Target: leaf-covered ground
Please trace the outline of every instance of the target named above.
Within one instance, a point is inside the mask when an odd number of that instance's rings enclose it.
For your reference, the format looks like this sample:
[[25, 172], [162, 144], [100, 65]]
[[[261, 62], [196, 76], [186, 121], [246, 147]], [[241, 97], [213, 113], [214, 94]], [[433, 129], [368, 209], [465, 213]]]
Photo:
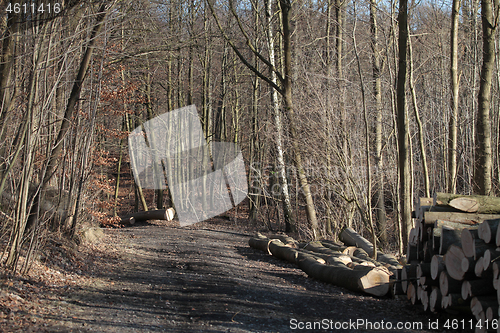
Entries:
[[[350, 292], [309, 278], [298, 268], [249, 247], [248, 240], [253, 233], [243, 227], [244, 221], [236, 222], [219, 219], [182, 229], [172, 222], [145, 224], [119, 229], [107, 229], [98, 241], [74, 248], [56, 240], [33, 266], [29, 276], [3, 278], [0, 290], [0, 331], [5, 332], [271, 332], [312, 331], [357, 332], [375, 331], [382, 332], [444, 332], [446, 320], [458, 318], [430, 314], [402, 299], [376, 298]], [[429, 323], [438, 323], [438, 330], [429, 329]], [[397, 327], [398, 323], [405, 325], [407, 329]]]

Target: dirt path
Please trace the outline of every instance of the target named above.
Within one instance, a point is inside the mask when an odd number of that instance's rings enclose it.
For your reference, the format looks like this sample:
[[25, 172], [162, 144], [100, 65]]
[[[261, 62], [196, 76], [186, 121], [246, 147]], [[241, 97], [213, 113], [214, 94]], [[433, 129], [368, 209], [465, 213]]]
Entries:
[[[369, 321], [378, 332], [437, 332], [428, 329], [429, 321], [439, 320], [439, 332], [443, 332], [444, 319], [424, 314], [420, 309], [403, 300], [381, 299], [350, 293], [343, 289], [310, 279], [300, 270], [294, 266], [275, 259], [248, 246], [249, 235], [208, 225], [186, 229], [173, 226], [157, 225], [144, 225], [117, 230], [106, 230], [107, 242], [111, 239], [117, 252], [115, 259], [107, 259], [105, 263], [98, 263], [98, 269], [87, 285], [60, 291], [58, 297], [44, 300], [49, 309], [38, 321], [36, 326], [47, 332], [273, 332], [314, 331], [309, 329], [299, 330], [321, 320], [321, 327], [336, 332], [360, 332], [373, 331], [363, 326], [357, 326], [358, 320]], [[408, 325], [423, 325], [414, 329], [395, 329], [398, 322]]]

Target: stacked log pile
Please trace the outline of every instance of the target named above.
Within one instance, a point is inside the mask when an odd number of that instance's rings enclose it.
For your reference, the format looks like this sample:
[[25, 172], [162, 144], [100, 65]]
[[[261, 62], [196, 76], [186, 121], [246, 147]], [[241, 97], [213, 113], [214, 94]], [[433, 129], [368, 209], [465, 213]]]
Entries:
[[376, 261], [369, 256], [374, 246], [350, 228], [345, 228], [339, 237], [345, 244], [338, 244], [328, 240], [299, 243], [290, 237], [282, 235], [276, 235], [268, 237], [259, 234], [249, 240], [249, 245], [254, 248], [259, 249], [281, 259], [297, 265], [309, 276], [319, 280], [343, 287], [352, 291], [365, 293], [376, 296], [384, 296], [388, 294], [395, 272], [402, 267], [395, 257], [381, 253], [377, 257]]
[[500, 285], [500, 198], [483, 196], [468, 196], [437, 193], [434, 198], [421, 198], [414, 213], [416, 220], [415, 228], [411, 229], [407, 251], [407, 263], [398, 277], [402, 282], [402, 289], [412, 303], [421, 302], [425, 310], [436, 311], [450, 309], [472, 313], [478, 321], [498, 319], [499, 315]]

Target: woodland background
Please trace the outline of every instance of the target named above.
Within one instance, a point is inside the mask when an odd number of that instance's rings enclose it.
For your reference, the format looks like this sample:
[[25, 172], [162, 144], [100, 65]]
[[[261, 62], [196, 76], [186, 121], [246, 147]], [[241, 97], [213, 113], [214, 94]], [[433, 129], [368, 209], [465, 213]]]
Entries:
[[[228, 141], [238, 143], [244, 154], [250, 192], [241, 209], [248, 214], [248, 223], [297, 232], [306, 238], [330, 237], [347, 225], [376, 235], [381, 247], [403, 252], [411, 220], [411, 205], [416, 198], [442, 192], [496, 194], [499, 190], [500, 169], [499, 56], [497, 27], [499, 0], [426, 1], [328, 0], [191, 0], [136, 1], [46, 0], [43, 13], [31, 1], [1, 2], [0, 125], [0, 155], [1, 235], [5, 267], [16, 270], [21, 252], [28, 257], [20, 271], [27, 272], [30, 260], [49, 235], [60, 232], [73, 238], [87, 224], [113, 225], [121, 220], [118, 216], [136, 210], [171, 207], [169, 191], [143, 190], [131, 180], [126, 134], [148, 119], [180, 107], [196, 104], [208, 141]], [[187, 174], [179, 173], [180, 180], [189, 178]]]

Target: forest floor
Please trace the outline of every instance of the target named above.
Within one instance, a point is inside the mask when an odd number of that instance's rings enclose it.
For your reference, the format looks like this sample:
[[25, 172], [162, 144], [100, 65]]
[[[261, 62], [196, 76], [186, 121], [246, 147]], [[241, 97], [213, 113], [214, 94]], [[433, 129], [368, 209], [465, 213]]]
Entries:
[[[297, 267], [249, 247], [248, 238], [256, 233], [245, 226], [245, 220], [212, 219], [183, 229], [173, 222], [155, 222], [117, 229], [105, 229], [103, 235], [97, 240], [75, 247], [56, 240], [48, 240], [52, 250], [34, 264], [27, 277], [3, 277], [0, 286], [0, 332], [291, 332], [295, 331], [384, 332], [444, 332], [446, 320], [460, 319], [449, 315], [424, 313], [421, 307], [413, 306], [405, 299], [376, 298], [356, 293], [311, 279]], [[316, 330], [310, 329], [315, 321], [322, 325]], [[405, 325], [407, 329], [398, 329], [398, 323]], [[438, 330], [431, 329], [430, 323], [437, 326]]]

